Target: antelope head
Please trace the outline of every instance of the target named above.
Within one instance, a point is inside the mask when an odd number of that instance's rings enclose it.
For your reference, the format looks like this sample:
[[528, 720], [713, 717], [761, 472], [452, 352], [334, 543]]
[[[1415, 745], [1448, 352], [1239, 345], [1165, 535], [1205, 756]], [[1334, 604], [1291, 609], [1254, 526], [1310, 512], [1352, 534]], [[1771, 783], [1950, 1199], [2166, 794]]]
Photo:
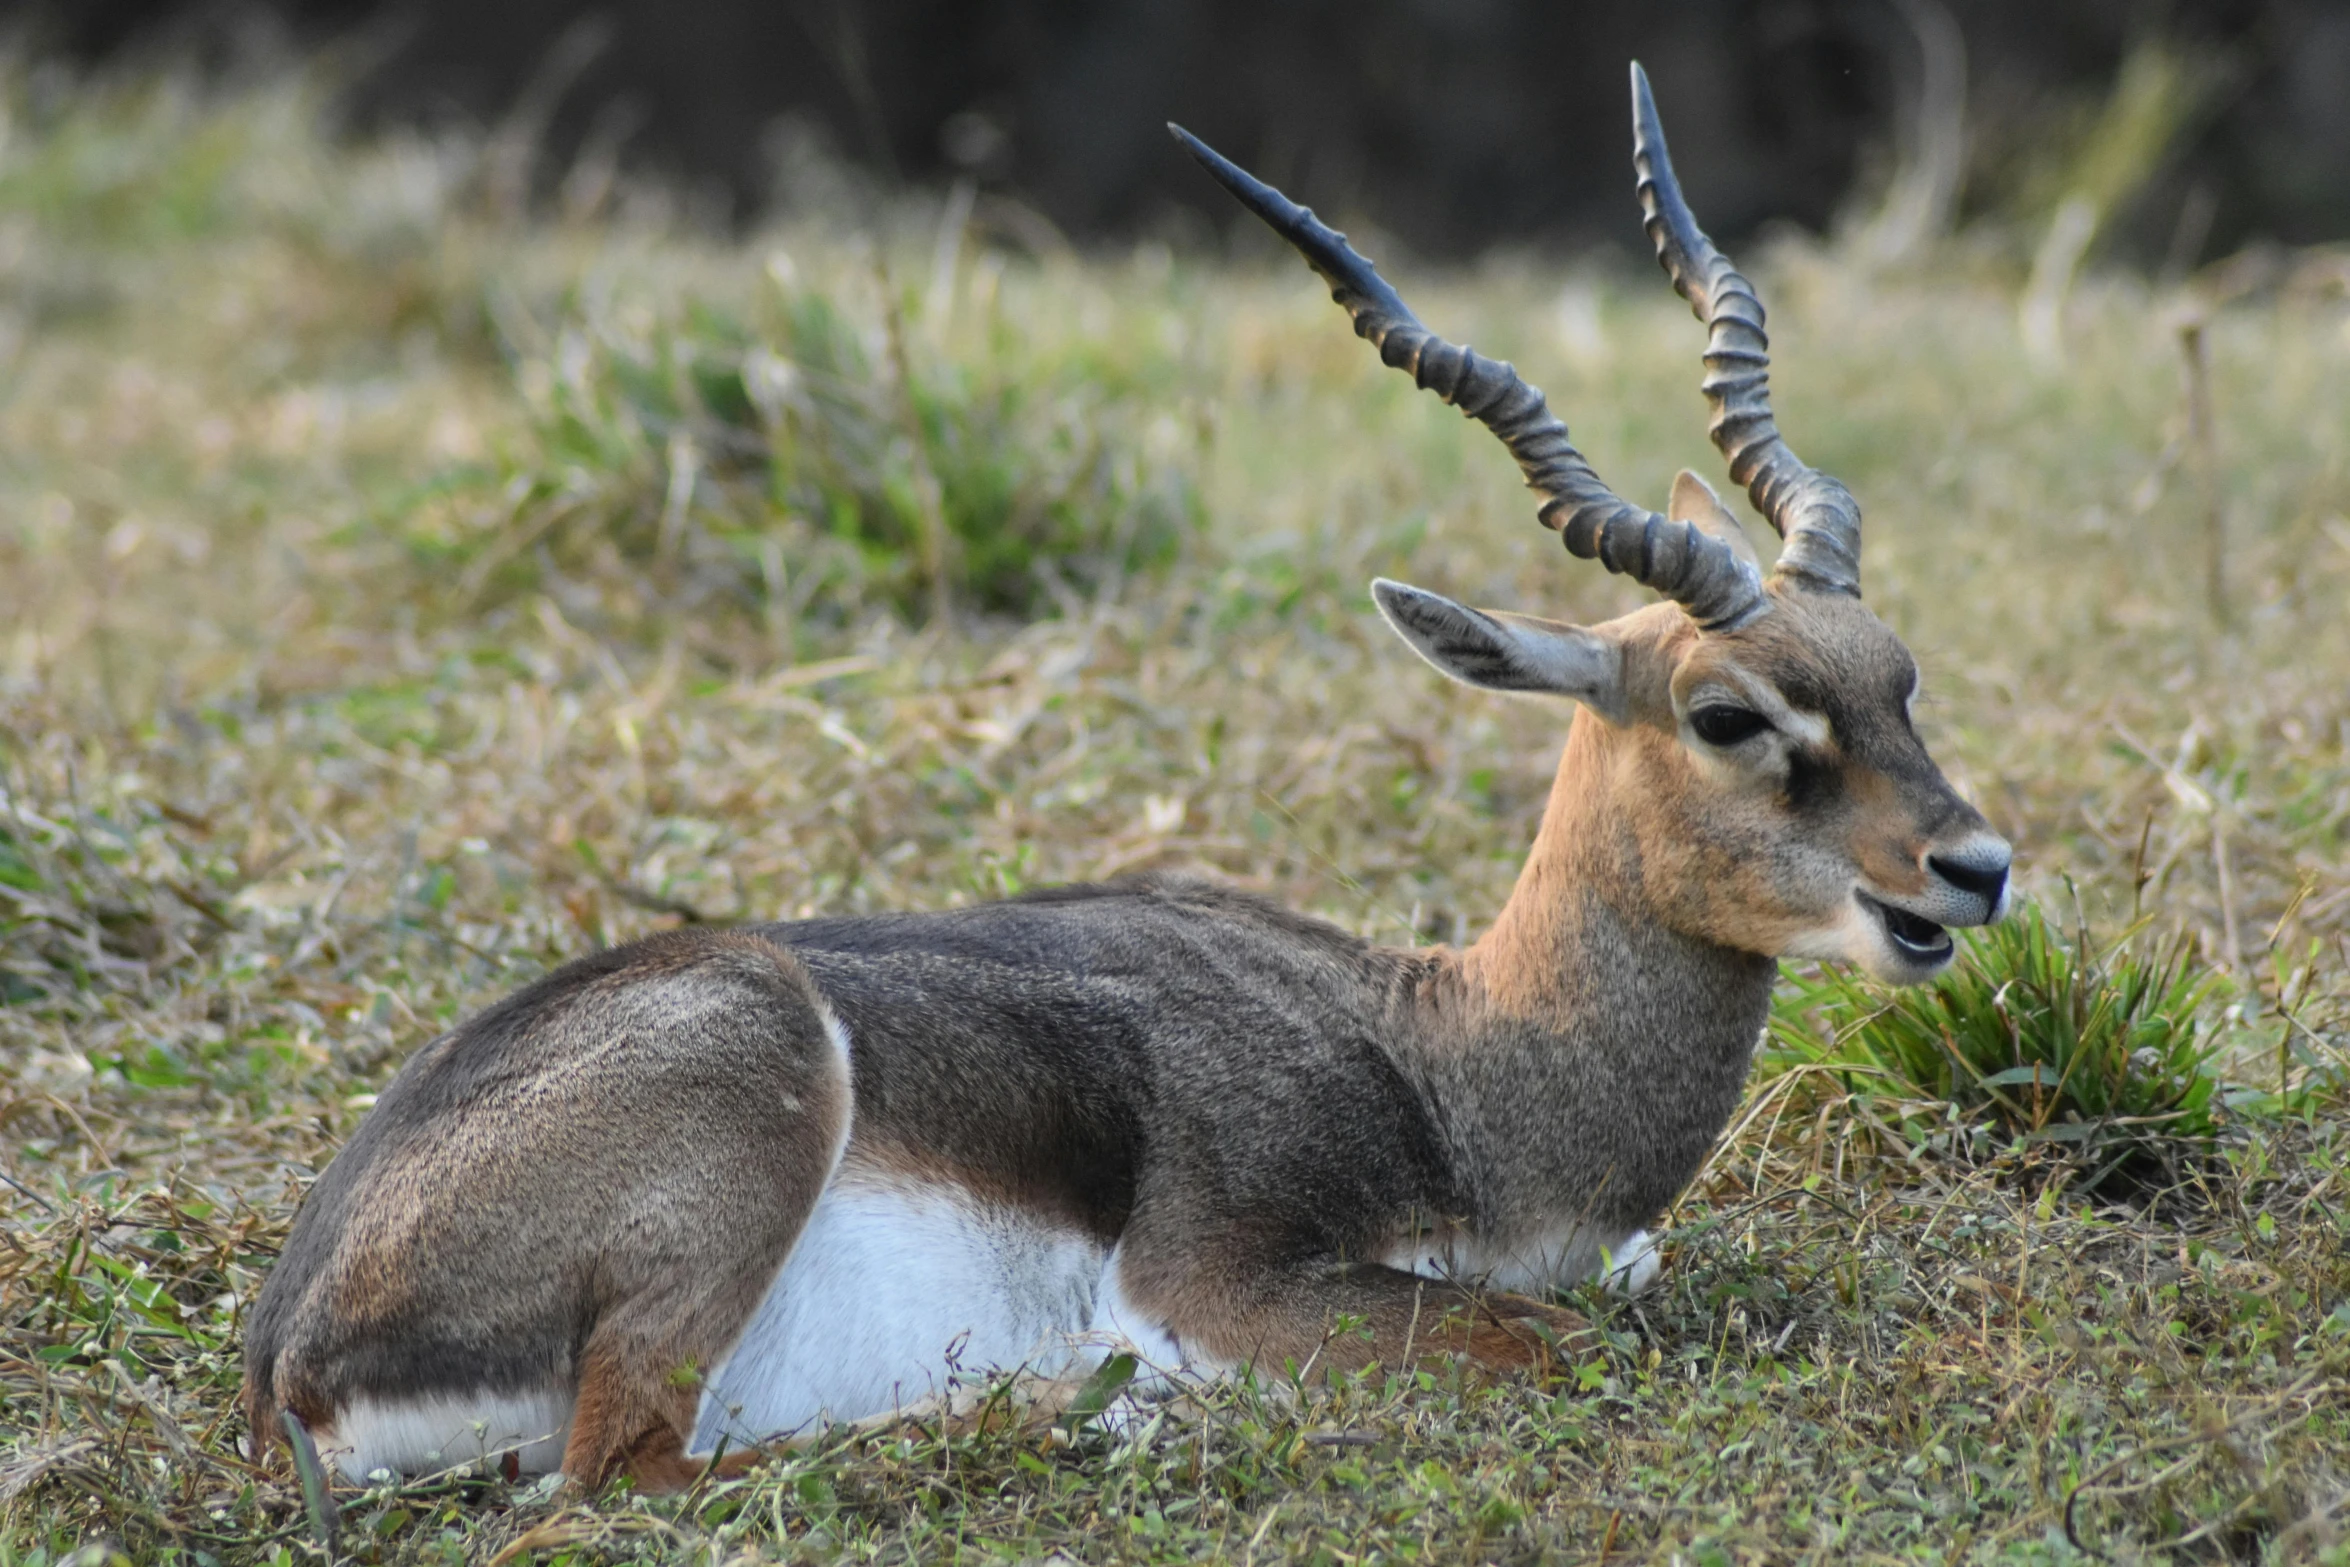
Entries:
[[1567, 428], [1511, 366], [1435, 337], [1342, 235], [1176, 126], [1169, 129], [1228, 190], [1298, 249], [1384, 360], [1500, 436], [1540, 499], [1538, 514], [1574, 554], [1653, 587], [1665, 601], [1589, 628], [1465, 606], [1425, 590], [1381, 579], [1373, 596], [1392, 627], [1445, 675], [1484, 689], [1572, 698], [1597, 720], [1576, 723], [1543, 835], [1604, 810], [1649, 914], [1688, 935], [1754, 954], [1847, 960], [1892, 983], [1927, 980], [1953, 958], [1949, 927], [1991, 923], [2006, 910], [2010, 848], [1946, 781], [1911, 725], [1918, 671], [1902, 641], [1859, 601], [1860, 508], [1842, 483], [1801, 463], [1777, 431], [1769, 406], [1765, 314], [1753, 287], [1700, 231], [1677, 186], [1646, 77], [1632, 65], [1636, 187], [1661, 265], [1708, 332], [1704, 381], [1713, 443], [1783, 544], [1767, 574], [1737, 519], [1699, 477], [1683, 471], [1661, 516], [1614, 495], [1570, 442]]

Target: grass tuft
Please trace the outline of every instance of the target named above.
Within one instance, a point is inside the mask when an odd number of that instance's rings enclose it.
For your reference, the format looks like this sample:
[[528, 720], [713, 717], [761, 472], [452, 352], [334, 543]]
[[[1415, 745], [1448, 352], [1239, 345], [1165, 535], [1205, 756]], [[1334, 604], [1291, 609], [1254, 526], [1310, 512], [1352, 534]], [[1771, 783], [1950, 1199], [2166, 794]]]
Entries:
[[549, 330], [507, 314], [518, 380], [534, 416], [517, 460], [476, 477], [495, 502], [455, 545], [438, 528], [416, 535], [419, 547], [458, 569], [466, 598], [484, 605], [542, 589], [559, 572], [632, 573], [660, 585], [667, 610], [730, 602], [757, 615], [783, 608], [839, 622], [843, 609], [877, 601], [915, 618], [947, 605], [1016, 618], [1051, 613], [1169, 563], [1202, 520], [1181, 434], [1165, 418], [1166, 365], [1022, 331], [984, 299], [965, 331], [924, 330], [919, 298], [895, 288], [883, 269], [810, 282], [778, 251], [762, 285], [730, 304], [686, 297], [654, 309], [630, 294], [575, 291]]
[[2144, 922], [2101, 944], [2082, 923], [2067, 933], [2052, 923], [2039, 903], [2027, 900], [2002, 924], [1960, 933], [1960, 958], [1942, 975], [1924, 987], [1887, 987], [1854, 970], [1831, 968], [1788, 981], [1775, 1002], [1765, 1068], [1814, 1067], [1848, 1093], [1900, 1103], [1906, 1115], [1943, 1123], [1945, 1106], [2002, 1139], [2070, 1145], [2082, 1159], [2116, 1168], [2170, 1145], [2207, 1146], [2220, 1128], [2220, 1010], [2234, 988], [2178, 938], [2147, 940]]

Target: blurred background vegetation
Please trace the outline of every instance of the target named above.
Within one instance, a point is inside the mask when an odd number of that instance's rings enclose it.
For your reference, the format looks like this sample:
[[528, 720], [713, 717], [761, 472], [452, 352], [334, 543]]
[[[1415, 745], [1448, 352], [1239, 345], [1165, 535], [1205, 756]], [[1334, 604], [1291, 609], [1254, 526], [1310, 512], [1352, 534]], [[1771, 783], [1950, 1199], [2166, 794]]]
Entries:
[[[1564, 714], [1465, 692], [1429, 676], [1378, 626], [1365, 581], [1383, 572], [1496, 606], [1592, 620], [1642, 600], [1562, 555], [1491, 439], [1382, 369], [1295, 262], [1227, 220], [1158, 122], [1185, 106], [1111, 71], [1091, 153], [1127, 196], [1097, 209], [1058, 193], [1049, 159], [1080, 146], [953, 82], [900, 110], [889, 34], [788, 10], [825, 87], [752, 105], [783, 122], [750, 174], [698, 161], [659, 99], [630, 137], [618, 79], [677, 41], [542, 17], [528, 50], [480, 56], [479, 97], [402, 74], [431, 59], [432, 12], [408, 35], [345, 32], [304, 53], [302, 26], [255, 20], [113, 37], [81, 12], [0, 52], [0, 1562], [304, 1559], [318, 1528], [284, 1477], [237, 1455], [237, 1319], [307, 1183], [416, 1045], [477, 1004], [593, 946], [685, 921], [938, 906], [1126, 870], [1199, 868], [1395, 943], [1471, 939], [1500, 906], [1555, 764]], [[2260, 208], [2260, 181], [2196, 185], [2231, 117], [2303, 102], [2287, 90], [2323, 51], [2325, 8], [2107, 15], [2035, 74], [1930, 4], [1890, 6], [1875, 51], [1741, 99], [1730, 68], [1858, 25], [1858, 8], [1731, 7], [1672, 28], [1591, 17], [1567, 84], [1449, 95], [1356, 62], [1321, 90], [1303, 57], [1244, 49], [1251, 27], [1391, 52], [1432, 30], [1517, 40], [1533, 62], [1556, 19], [1351, 11], [1178, 15], [1239, 41], [1169, 57], [1210, 81], [1194, 119], [1341, 218], [1438, 329], [1515, 358], [1625, 494], [1654, 503], [1682, 465], [1714, 473], [1696, 387], [1701, 334], [1639, 251], [1624, 141], [1621, 24], [1653, 67], [1700, 212], [1738, 251], [1770, 303], [1782, 424], [1867, 510], [1870, 602], [1911, 642], [1926, 674], [1919, 723], [1954, 779], [2017, 844], [2028, 907], [1937, 986], [1897, 995], [1840, 973], [1793, 968], [1751, 1097], [1667, 1235], [1667, 1282], [1632, 1304], [1595, 1302], [1606, 1344], [1561, 1387], [1397, 1379], [1287, 1403], [1232, 1394], [1207, 1424], [1157, 1423], [1070, 1442], [846, 1438], [736, 1486], [662, 1506], [513, 1493], [491, 1475], [348, 1495], [336, 1551], [372, 1560], [1582, 1555], [2080, 1560], [2089, 1549], [2342, 1561], [2340, 1453], [2350, 1450], [2350, 263], [2320, 201]], [[1856, 115], [1817, 164], [1773, 140], [1844, 99]], [[1534, 128], [1477, 155], [1414, 103]], [[1523, 159], [1587, 108], [1604, 143], [1588, 156]], [[866, 58], [874, 96], [860, 109], [843, 62]], [[1813, 197], [1771, 181], [1834, 164]]]
[[[2259, 239], [2298, 244], [2350, 237], [2350, 13], [2322, 0], [1594, 0], [1546, 5], [1525, 0], [1051, 3], [1047, 0], [515, 0], [492, 7], [453, 0], [274, 0], [225, 8], [211, 0], [52, 0], [34, 35], [81, 63], [202, 58], [230, 66], [258, 51], [338, 47], [353, 66], [339, 114], [351, 126], [506, 127], [516, 142], [499, 199], [545, 190], [580, 159], [658, 172], [743, 221], [844, 161], [876, 178], [936, 185], [966, 177], [983, 199], [981, 218], [1016, 234], [1048, 225], [1073, 239], [1194, 241], [1240, 227], [1161, 146], [1158, 122], [1179, 118], [1241, 162], [1429, 255], [1459, 259], [1508, 243], [1573, 254], [1598, 246], [1626, 253], [1622, 61], [1642, 58], [1667, 100], [1691, 198], [1720, 236], [1741, 240], [1775, 219], [1819, 232], [1893, 177], [1903, 152], [1924, 152], [1961, 217], [2046, 215], [2084, 179], [2115, 205], [2112, 245], [2139, 263], [2189, 265]], [[2121, 189], [2147, 135], [2174, 140], [2141, 189]], [[2126, 126], [2111, 123], [2112, 87], [2127, 78]]]

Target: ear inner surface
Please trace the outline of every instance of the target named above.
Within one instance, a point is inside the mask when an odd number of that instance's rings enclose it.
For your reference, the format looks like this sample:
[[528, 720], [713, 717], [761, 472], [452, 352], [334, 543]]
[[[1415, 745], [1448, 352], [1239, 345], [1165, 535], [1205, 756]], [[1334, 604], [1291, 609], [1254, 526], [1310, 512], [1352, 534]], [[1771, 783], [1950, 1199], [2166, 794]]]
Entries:
[[1688, 523], [1725, 544], [1736, 557], [1759, 570], [1759, 558], [1739, 519], [1724, 505], [1712, 487], [1691, 470], [1682, 469], [1674, 480], [1667, 512], [1672, 520]]
[[1503, 612], [1478, 611], [1428, 591], [1381, 578], [1373, 584], [1374, 599], [1386, 620], [1426, 661], [1451, 678], [1482, 689], [1566, 697], [1583, 703], [1613, 721], [1623, 722], [1628, 711], [1621, 649], [1608, 636], [1584, 628]]

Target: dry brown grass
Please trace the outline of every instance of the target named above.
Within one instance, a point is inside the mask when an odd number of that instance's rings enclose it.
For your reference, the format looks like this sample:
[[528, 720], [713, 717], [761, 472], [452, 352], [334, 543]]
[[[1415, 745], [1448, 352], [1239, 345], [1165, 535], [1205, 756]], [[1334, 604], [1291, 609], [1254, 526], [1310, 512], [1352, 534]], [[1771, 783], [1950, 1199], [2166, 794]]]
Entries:
[[[17, 66], [0, 177], [0, 1164], [13, 1191], [0, 1242], [0, 1563], [54, 1561], [85, 1541], [149, 1560], [269, 1560], [314, 1550], [290, 1479], [237, 1457], [235, 1324], [300, 1193], [402, 1057], [462, 1012], [573, 954], [675, 920], [936, 906], [1150, 865], [1209, 868], [1386, 940], [1456, 939], [1500, 906], [1548, 782], [1562, 715], [1446, 688], [1378, 629], [1363, 584], [1384, 571], [1489, 604], [1594, 618], [1637, 600], [1543, 536], [1492, 443], [1375, 365], [1301, 271], [1137, 254], [1040, 260], [976, 243], [934, 290], [934, 207], [819, 211], [738, 246], [695, 237], [638, 195], [621, 211], [521, 228], [482, 215], [467, 143], [327, 147], [301, 78], [221, 101], [160, 83], [50, 88]], [[1377, 1381], [1304, 1401], [1222, 1392], [1207, 1414], [1047, 1448], [1009, 1438], [847, 1438], [682, 1504], [578, 1503], [468, 1477], [344, 1497], [340, 1552], [366, 1560], [892, 1558], [2067, 1559], [2077, 1552], [2338, 1561], [2350, 1392], [2340, 1074], [2350, 818], [2350, 321], [2339, 292], [2281, 287], [2221, 310], [2208, 330], [2230, 555], [2227, 622], [2207, 603], [2171, 299], [2121, 277], [2083, 285], [2060, 369], [2034, 367], [2017, 344], [2014, 276], [1962, 259], [1892, 277], [1795, 247], [1769, 257], [1783, 423], [1870, 508], [1870, 595], [1925, 666], [1929, 741], [2021, 851], [2025, 885], [2117, 921], [2139, 906], [2238, 978], [2235, 1076], [2273, 1087], [2281, 1039], [2295, 1113], [2246, 1103], [2226, 1146], [2179, 1189], [2129, 1210], [2080, 1202], [2050, 1147], [1991, 1148], [1797, 1077], [1774, 1081], [1678, 1214], [1665, 1288], [1608, 1314], [1608, 1350], [1555, 1389]], [[766, 330], [778, 253], [883, 356], [891, 297], [924, 386], [997, 372], [1087, 403], [1109, 458], [1182, 487], [1202, 519], [1170, 566], [1046, 582], [1046, 618], [909, 625], [901, 577], [763, 497], [757, 467], [713, 468], [672, 520], [676, 448], [615, 413], [584, 465], [549, 411], [615, 345], [687, 341], [693, 300]], [[1534, 263], [1438, 278], [1391, 266], [1430, 321], [1518, 359], [1619, 488], [1653, 499], [1684, 463], [1706, 470], [1692, 323], [1657, 281]]]

